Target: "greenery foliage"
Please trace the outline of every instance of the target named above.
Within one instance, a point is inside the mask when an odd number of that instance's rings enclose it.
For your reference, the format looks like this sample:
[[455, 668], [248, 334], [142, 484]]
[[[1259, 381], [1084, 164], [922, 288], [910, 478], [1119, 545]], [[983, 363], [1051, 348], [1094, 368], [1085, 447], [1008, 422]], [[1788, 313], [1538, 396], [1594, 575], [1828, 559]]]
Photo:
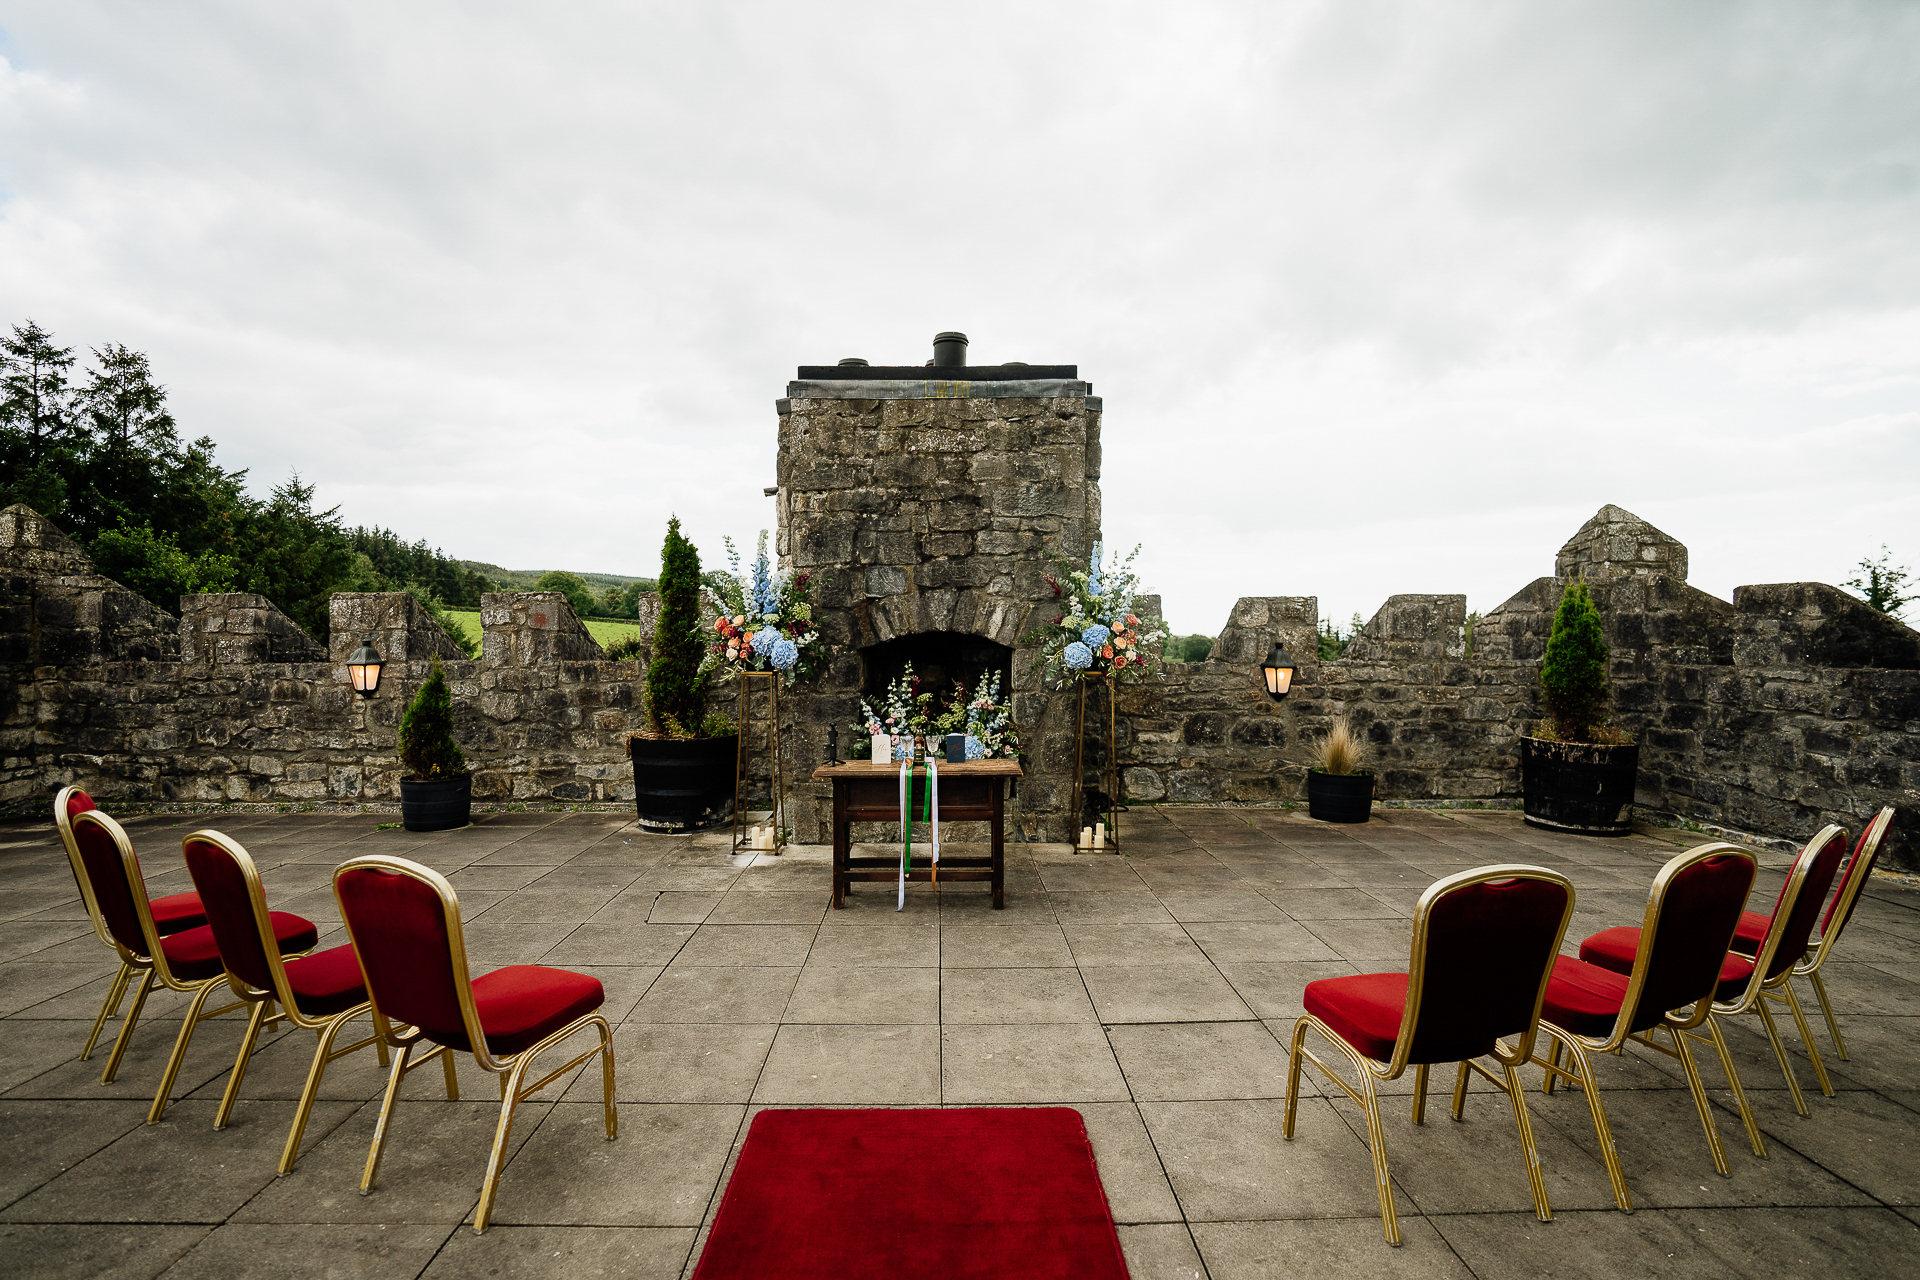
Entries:
[[1169, 661], [1194, 662], [1203, 661], [1209, 656], [1214, 642], [1212, 637], [1197, 634], [1185, 636], [1168, 636], [1163, 651], [1165, 659]]
[[708, 672], [702, 668], [706, 647], [699, 614], [702, 579], [698, 551], [683, 535], [676, 515], [670, 519], [662, 553], [662, 573], [659, 581], [661, 608], [655, 631], [654, 652], [647, 672], [647, 712], [653, 735], [668, 737], [713, 737], [703, 719]]
[[1920, 598], [1920, 592], [1908, 592], [1904, 589], [1913, 580], [1911, 572], [1904, 566], [1889, 565], [1890, 553], [1883, 543], [1881, 556], [1876, 559], [1863, 558], [1859, 563], [1856, 575], [1842, 584], [1856, 590], [1871, 607], [1891, 617], [1900, 618], [1906, 604]]
[[1601, 618], [1584, 581], [1568, 583], [1557, 611], [1539, 674], [1552, 736], [1562, 741], [1586, 743], [1598, 741], [1597, 731], [1605, 724], [1601, 714], [1608, 699], [1608, 647], [1602, 635]]
[[598, 605], [594, 591], [578, 575], [564, 570], [551, 570], [542, 575], [535, 584], [534, 590], [544, 592], [556, 592], [565, 596], [577, 617], [583, 619], [596, 612]]
[[645, 641], [638, 631], [634, 630], [631, 634], [603, 645], [603, 650], [608, 660], [621, 661], [636, 660], [646, 653], [647, 647]]
[[431, 781], [456, 778], [468, 772], [462, 751], [452, 737], [453, 715], [451, 693], [439, 660], [436, 656], [427, 680], [423, 683], [404, 715], [399, 732], [399, 747], [405, 778], [414, 781]]
[[247, 493], [245, 470], [227, 471], [216, 462], [211, 438], [183, 441], [146, 355], [113, 343], [93, 350], [91, 365], [75, 376], [76, 356], [30, 319], [0, 337], [0, 506], [22, 501], [78, 542], [100, 570], [169, 612], [178, 611], [180, 594], [229, 589], [262, 594], [323, 644], [328, 640], [330, 595], [337, 590], [399, 590], [416, 583], [446, 601], [477, 603], [482, 579], [420, 544], [407, 547], [386, 530], [343, 530], [335, 510], [313, 510], [314, 488], [293, 475], [262, 500]]

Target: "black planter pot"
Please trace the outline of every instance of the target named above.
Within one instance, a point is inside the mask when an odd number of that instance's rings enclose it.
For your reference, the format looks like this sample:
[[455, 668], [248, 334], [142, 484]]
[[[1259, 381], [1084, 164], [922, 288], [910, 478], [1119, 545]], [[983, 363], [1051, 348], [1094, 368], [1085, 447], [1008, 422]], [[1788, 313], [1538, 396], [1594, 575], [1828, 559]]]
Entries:
[[1631, 812], [1637, 777], [1638, 744], [1610, 745], [1557, 742], [1522, 736], [1520, 742], [1525, 824], [1541, 829], [1596, 836], [1621, 837], [1631, 834]]
[[1339, 775], [1312, 769], [1307, 772], [1308, 816], [1325, 821], [1343, 823], [1363, 823], [1369, 820], [1374, 784], [1373, 774], [1367, 772]]
[[738, 734], [700, 739], [655, 739], [633, 736], [628, 741], [635, 782], [637, 815], [642, 828], [663, 832], [688, 831], [717, 824], [726, 818], [732, 799]]
[[465, 774], [453, 779], [417, 781], [402, 779], [400, 783], [402, 824], [407, 831], [435, 831], [459, 828], [470, 824], [472, 774]]

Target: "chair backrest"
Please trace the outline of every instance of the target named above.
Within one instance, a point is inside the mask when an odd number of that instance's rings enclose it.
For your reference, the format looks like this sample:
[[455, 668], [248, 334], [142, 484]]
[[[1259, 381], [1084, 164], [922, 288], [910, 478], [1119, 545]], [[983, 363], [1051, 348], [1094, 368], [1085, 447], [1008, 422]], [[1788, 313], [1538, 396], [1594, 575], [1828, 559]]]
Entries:
[[85, 909], [97, 935], [108, 945], [114, 945], [114, 939], [100, 914], [80, 852], [75, 840], [72, 819], [79, 813], [95, 811], [97, 807], [86, 792], [76, 785], [68, 785], [57, 794], [54, 803], [54, 819]]
[[202, 830], [184, 838], [183, 854], [232, 985], [270, 992], [285, 1005], [293, 1007], [277, 942], [269, 946], [273, 928], [258, 871], [250, 856], [238, 843], [216, 831]]
[[1547, 980], [1573, 908], [1574, 890], [1566, 878], [1542, 867], [1504, 863], [1441, 879], [1426, 890], [1416, 907], [1407, 997], [1391, 1070], [1413, 1063], [1457, 1061], [1492, 1053], [1499, 1038], [1519, 1036], [1518, 1057], [1530, 1056]]
[[132, 845], [123, 828], [114, 819], [96, 810], [83, 810], [73, 814], [70, 828], [93, 903], [109, 940], [133, 956], [153, 956], [158, 947], [144, 883]]
[[1850, 918], [1877, 862], [1885, 835], [1895, 814], [1893, 806], [1885, 806], [1865, 827], [1851, 856], [1840, 876], [1839, 885], [1821, 920], [1816, 966], [1836, 943]]
[[1695, 1022], [1705, 1018], [1758, 867], [1752, 853], [1726, 843], [1712, 843], [1695, 847], [1667, 862], [1655, 877], [1641, 929], [1641, 944], [1632, 969], [1622, 1013], [1627, 1025], [1616, 1029], [1615, 1038], [1656, 1026], [1670, 1011], [1695, 1006]]
[[456, 894], [442, 875], [420, 864], [385, 856], [367, 856], [343, 863], [334, 871], [334, 892], [366, 980], [371, 1002], [389, 1021], [416, 1025], [432, 1040], [465, 1049], [485, 1047], [473, 999]]
[[1822, 905], [1847, 850], [1844, 830], [1834, 824], [1823, 828], [1797, 856], [1770, 927], [1767, 942], [1756, 959], [1756, 967], [1764, 970], [1769, 983], [1791, 969], [1805, 954]]

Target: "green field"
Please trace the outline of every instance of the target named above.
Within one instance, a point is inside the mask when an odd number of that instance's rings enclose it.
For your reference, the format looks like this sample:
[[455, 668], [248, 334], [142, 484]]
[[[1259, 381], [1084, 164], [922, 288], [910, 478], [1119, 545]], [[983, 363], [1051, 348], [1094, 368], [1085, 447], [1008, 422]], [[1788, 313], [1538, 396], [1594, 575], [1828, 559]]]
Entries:
[[[637, 633], [637, 622], [593, 618], [583, 620], [587, 629], [596, 641], [604, 647], [614, 641], [632, 636]], [[472, 637], [480, 638], [482, 634], [481, 616], [478, 611], [463, 611], [449, 610], [448, 615], [457, 621]]]

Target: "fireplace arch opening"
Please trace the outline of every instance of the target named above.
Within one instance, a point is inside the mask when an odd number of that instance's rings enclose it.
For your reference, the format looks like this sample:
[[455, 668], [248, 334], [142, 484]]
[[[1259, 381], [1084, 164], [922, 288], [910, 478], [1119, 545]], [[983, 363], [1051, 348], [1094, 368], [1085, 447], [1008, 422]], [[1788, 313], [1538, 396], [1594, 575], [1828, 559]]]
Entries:
[[933, 708], [944, 708], [960, 690], [971, 691], [984, 674], [998, 672], [1002, 698], [1011, 694], [1013, 648], [970, 633], [938, 631], [902, 636], [861, 649], [861, 693], [868, 703], [875, 706], [909, 661], [921, 679], [920, 692], [934, 694]]

